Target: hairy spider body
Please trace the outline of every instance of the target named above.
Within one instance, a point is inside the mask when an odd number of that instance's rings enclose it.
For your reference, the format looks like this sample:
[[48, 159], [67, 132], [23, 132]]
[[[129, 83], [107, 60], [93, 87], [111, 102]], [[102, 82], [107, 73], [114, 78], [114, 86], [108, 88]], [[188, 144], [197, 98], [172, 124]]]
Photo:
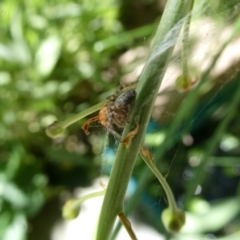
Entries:
[[112, 95], [107, 98], [107, 102], [100, 110], [98, 116], [92, 118], [86, 121], [82, 128], [86, 132], [84, 133], [89, 134], [88, 128], [90, 123], [94, 121], [99, 121], [101, 124], [103, 126], [112, 134], [118, 138], [121, 138], [121, 133], [127, 122], [128, 116], [132, 108], [136, 96], [136, 92], [134, 89], [130, 89], [124, 90], [127, 88], [131, 87], [137, 83], [132, 83], [130, 84], [120, 85], [115, 94]]
[[[107, 130], [116, 136], [119, 137], [119, 133], [116, 131], [115, 126], [119, 129], [122, 130], [125, 126], [127, 122], [128, 116], [133, 105], [136, 95], [136, 94], [135, 90], [131, 89], [129, 89], [124, 92], [117, 97], [118, 98], [110, 97], [111, 101], [108, 105], [107, 110], [108, 108], [107, 121], [107, 127], [106, 125]], [[116, 99], [115, 101], [113, 100]]]

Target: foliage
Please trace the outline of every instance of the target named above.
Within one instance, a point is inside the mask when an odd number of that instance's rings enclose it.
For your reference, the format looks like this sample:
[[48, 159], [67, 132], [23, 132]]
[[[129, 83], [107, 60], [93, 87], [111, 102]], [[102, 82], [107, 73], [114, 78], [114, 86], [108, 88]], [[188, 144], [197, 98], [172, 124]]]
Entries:
[[[31, 1], [3, 0], [0, 4], [0, 99], [0, 191], [0, 239], [27, 239], [27, 229], [28, 221], [32, 221], [37, 218], [40, 211], [51, 199], [59, 199], [62, 193], [72, 191], [75, 187], [88, 186], [99, 176], [105, 131], [98, 125], [93, 125], [90, 136], [85, 136], [81, 129], [84, 119], [69, 128], [64, 137], [52, 140], [45, 135], [45, 128], [56, 120], [64, 120], [104, 100], [127, 74], [143, 63], [145, 56], [140, 54], [141, 45], [147, 45], [156, 28], [157, 21], [151, 16], [145, 22], [128, 23], [130, 17], [123, 19], [127, 6], [126, 1], [116, 2], [109, 0], [72, 2], [68, 0], [56, 1]], [[212, 74], [213, 66], [206, 70], [199, 69], [203, 62], [197, 62], [200, 85], [188, 88], [189, 92], [166, 91], [165, 95], [170, 99], [162, 116], [156, 115], [157, 104], [153, 112], [153, 119], [149, 123], [145, 139], [146, 145], [150, 148], [157, 166], [163, 173], [168, 175], [167, 179], [178, 202], [193, 215], [187, 217], [195, 226], [186, 225], [185, 233], [194, 234], [194, 239], [205, 234], [220, 236], [232, 235], [239, 227], [239, 160], [239, 83], [238, 62], [232, 64], [221, 76]], [[230, 26], [235, 29], [239, 13], [239, 1], [207, 1], [197, 0], [193, 22], [206, 17], [214, 21], [214, 28]], [[135, 205], [145, 208], [163, 198], [164, 194], [159, 189], [159, 184], [140, 159], [136, 164], [132, 179], [136, 179], [137, 187], [128, 206]], [[161, 225], [160, 214], [165, 205], [162, 200], [158, 209], [152, 207], [142, 213], [141, 218], [158, 229], [163, 234], [168, 235]], [[121, 64], [124, 53], [131, 52], [141, 55], [130, 63]], [[190, 33], [189, 48], [189, 57], [197, 44], [199, 36], [191, 38]], [[178, 49], [170, 60], [176, 66], [181, 66]], [[152, 16], [148, 1], [144, 2], [140, 13], [150, 10], [147, 15]], [[223, 46], [223, 50], [233, 42], [232, 38]], [[205, 225], [201, 220], [202, 216], [209, 220]], [[214, 53], [221, 53], [221, 43]], [[160, 18], [155, 7], [153, 16]], [[219, 61], [219, 54], [211, 63]], [[195, 72], [192, 61], [189, 67]], [[173, 117], [165, 117], [167, 113], [171, 113]], [[29, 233], [33, 239], [35, 233]], [[213, 42], [218, 37], [213, 36]], [[137, 6], [133, 3], [131, 7]]]
[[[1, 106], [0, 136], [1, 146], [1, 203], [1, 239], [8, 239], [8, 233], [15, 226], [27, 225], [27, 217], [32, 217], [38, 212], [45, 201], [59, 194], [62, 188], [71, 189], [75, 186], [90, 184], [92, 180], [98, 176], [100, 146], [92, 152], [91, 144], [81, 131], [79, 125], [72, 128], [66, 139], [52, 142], [44, 133], [44, 128], [57, 118], [62, 119], [89, 106], [100, 99], [99, 94], [109, 90], [113, 84], [106, 83], [113, 79], [117, 73], [106, 75], [111, 61], [110, 57], [116, 53], [116, 48], [110, 47], [102, 56], [101, 51], [93, 49], [103, 45], [101, 41], [121, 31], [121, 27], [116, 19], [117, 7], [114, 3], [105, 1], [105, 4], [98, 4], [97, 8], [92, 3], [85, 1], [81, 4], [66, 1], [46, 4], [46, 1], [22, 1], [20, 5], [18, 1], [1, 1], [1, 25], [0, 62], [1, 67], [0, 78], [1, 86], [0, 90]], [[20, 233], [16, 231], [14, 239], [21, 238], [26, 235], [26, 229]]]

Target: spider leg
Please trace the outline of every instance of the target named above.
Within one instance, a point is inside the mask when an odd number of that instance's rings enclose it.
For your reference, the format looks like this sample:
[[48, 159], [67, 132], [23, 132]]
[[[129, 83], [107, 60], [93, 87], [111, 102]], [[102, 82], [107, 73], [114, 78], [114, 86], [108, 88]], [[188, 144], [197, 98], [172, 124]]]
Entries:
[[90, 133], [88, 129], [91, 122], [98, 121], [99, 120], [99, 116], [96, 116], [92, 118], [87, 120], [82, 127], [82, 128], [87, 136], [88, 135], [90, 134]]
[[112, 128], [107, 128], [108, 133], [109, 132], [114, 136], [119, 139], [121, 139], [121, 135]]
[[106, 128], [109, 133], [110, 133], [119, 139], [121, 139], [121, 135], [117, 132], [114, 130], [114, 127], [112, 123], [111, 122], [111, 117], [108, 118], [108, 123]]

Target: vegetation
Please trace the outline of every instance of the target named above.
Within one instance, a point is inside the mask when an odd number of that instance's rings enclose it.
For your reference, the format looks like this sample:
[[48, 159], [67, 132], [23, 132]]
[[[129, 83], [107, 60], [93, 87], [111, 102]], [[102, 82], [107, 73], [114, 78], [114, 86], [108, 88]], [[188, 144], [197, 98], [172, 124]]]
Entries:
[[[115, 220], [118, 215], [133, 240], [138, 234], [125, 217], [137, 207], [145, 210], [137, 217], [151, 226], [168, 239], [174, 233], [178, 239], [202, 239], [213, 236], [220, 239], [239, 239], [240, 214], [239, 199], [240, 195], [239, 148], [240, 143], [239, 118], [240, 89], [239, 58], [240, 7], [238, 1], [190, 1], [168, 0], [164, 13], [160, 1], [98, 1], [84, 0], [80, 2], [35, 0], [31, 1], [3, 0], [0, 4], [0, 91], [0, 177], [0, 239], [50, 239], [51, 228], [60, 217], [61, 206], [69, 198], [63, 215], [68, 218], [77, 217], [82, 200], [104, 194], [105, 198], [99, 220], [97, 239], [116, 238], [120, 225], [111, 232]], [[102, 172], [102, 156], [106, 146], [106, 131], [99, 123], [93, 123], [88, 130], [92, 133], [87, 136], [81, 128], [86, 119], [96, 115], [108, 96], [114, 92], [120, 82], [130, 82], [138, 80], [136, 100], [122, 139], [139, 127], [127, 144], [118, 143], [117, 151], [114, 136], [109, 136], [108, 150], [116, 150], [116, 159], [111, 172], [106, 162]], [[74, 188], [89, 186], [100, 174], [111, 175], [107, 189], [81, 198], [74, 201]], [[126, 202], [124, 198], [128, 182], [133, 180], [137, 182], [134, 192]], [[145, 65], [140, 76], [136, 74], [139, 67]], [[164, 183], [165, 178], [172, 189]], [[68, 208], [74, 205], [72, 213]], [[184, 226], [184, 212], [186, 217]]]

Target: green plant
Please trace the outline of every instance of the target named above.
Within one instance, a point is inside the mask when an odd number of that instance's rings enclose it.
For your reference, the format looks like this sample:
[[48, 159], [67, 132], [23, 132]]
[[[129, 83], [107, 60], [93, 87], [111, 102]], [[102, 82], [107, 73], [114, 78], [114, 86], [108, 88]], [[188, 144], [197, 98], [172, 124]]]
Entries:
[[[57, 219], [58, 206], [65, 196], [72, 196], [76, 187], [88, 186], [101, 175], [110, 173], [110, 168], [106, 171], [100, 170], [104, 154], [102, 148], [107, 145], [103, 128], [96, 123], [92, 125], [90, 136], [86, 136], [81, 128], [87, 116], [102, 108], [105, 99], [122, 80], [136, 81], [136, 69], [146, 62], [137, 90], [136, 105], [123, 136], [125, 142], [121, 143], [111, 180], [118, 176], [124, 179], [110, 184], [101, 216], [106, 222], [100, 220], [98, 233], [104, 239], [109, 233], [117, 215], [133, 238], [139, 234], [126, 218], [133, 211], [136, 217], [151, 225], [167, 238], [170, 234], [163, 228], [162, 223], [172, 232], [182, 229], [173, 237], [181, 239], [202, 239], [211, 234], [218, 238], [239, 239], [239, 170], [239, 118], [239, 62], [238, 58], [239, 16], [239, 0], [213, 1], [195, 0], [192, 9], [190, 1], [178, 1], [169, 11], [169, 5], [176, 1], [169, 1], [158, 31], [147, 61], [145, 57], [149, 44], [149, 37], [157, 27], [159, 21], [152, 22], [162, 11], [153, 7], [152, 1], [119, 1], [84, 0], [77, 3], [69, 0], [57, 1], [31, 1], [3, 0], [0, 4], [0, 90], [0, 167], [0, 240], [48, 239], [50, 235], [51, 227]], [[83, 201], [90, 197], [103, 195], [105, 190], [76, 199], [75, 196], [68, 201], [63, 214], [69, 218], [77, 217]], [[123, 199], [130, 175], [137, 184], [129, 198]], [[55, 121], [48, 136], [63, 136], [53, 140], [44, 134], [44, 128]], [[173, 80], [172, 86], [156, 94], [164, 74], [163, 86]], [[186, 214], [186, 224], [182, 227], [184, 220], [182, 212], [177, 210], [172, 194]], [[117, 224], [110, 238], [115, 239], [121, 224]], [[157, 175], [161, 183], [167, 180], [172, 190], [168, 190], [168, 185], [161, 185], [150, 169]], [[181, 8], [184, 12], [176, 10], [184, 2], [190, 6]], [[110, 212], [107, 203], [112, 204], [113, 208]], [[113, 138], [109, 136], [109, 150]], [[51, 210], [51, 214], [45, 210], [47, 205]], [[199, 46], [201, 54], [195, 51]], [[134, 24], [140, 27], [134, 29]], [[137, 21], [130, 22], [131, 18]]]
[[[169, 1], [166, 8], [157, 32], [155, 38], [155, 42], [154, 42], [144, 69], [139, 81], [137, 92], [137, 97], [134, 108], [131, 114], [129, 122], [123, 134], [123, 139], [128, 135], [132, 127], [137, 123], [140, 127], [136, 134], [127, 146], [127, 147], [120, 143], [114, 166], [111, 174], [110, 179], [105, 196], [99, 221], [98, 230], [96, 238], [99, 239], [108, 239], [115, 219], [115, 218], [123, 213], [122, 207], [126, 190], [136, 158], [141, 148], [146, 129], [147, 123], [150, 117], [152, 108], [157, 95], [157, 90], [159, 87], [166, 68], [171, 55], [183, 22], [183, 17], [188, 13], [189, 5], [186, 1]], [[170, 206], [168, 214], [163, 214], [164, 216], [170, 214], [165, 225], [173, 231], [178, 231], [184, 223], [184, 214], [177, 209], [171, 191], [168, 187], [164, 188], [169, 196]], [[160, 45], [165, 41], [168, 41], [167, 37], [170, 31], [174, 34], [170, 36], [175, 39], [169, 47], [162, 52], [158, 50]], [[47, 132], [49, 136], [63, 132], [61, 129], [61, 124], [56, 123], [48, 128]], [[158, 171], [147, 157], [143, 157], [146, 161], [148, 165], [158, 177], [161, 183], [165, 187], [164, 178], [157, 174]], [[126, 219], [120, 216], [122, 222], [132, 239], [136, 239], [135, 235]], [[171, 221], [179, 221], [179, 227]], [[169, 220], [173, 218], [179, 219], [181, 220]], [[142, 109], [140, 113], [138, 108]], [[109, 206], [111, 206], [111, 210], [109, 210]], [[129, 161], [130, 158], [134, 161]], [[180, 215], [178, 218], [178, 211]], [[91, 109], [96, 110], [96, 108]]]
[[[181, 228], [185, 221], [184, 213], [176, 207], [171, 191], [167, 184], [165, 188], [164, 179], [155, 166], [152, 161], [150, 153], [145, 155], [141, 149], [144, 139], [147, 124], [149, 120], [161, 81], [171, 56], [183, 23], [185, 18], [184, 44], [182, 57], [183, 67], [183, 76], [181, 80], [179, 77], [176, 84], [186, 90], [191, 89], [193, 81], [189, 82], [183, 82], [189, 79], [187, 61], [188, 55], [186, 45], [188, 41], [188, 35], [190, 20], [189, 14], [193, 7], [193, 2], [185, 1], [168, 1], [164, 14], [162, 18], [151, 49], [136, 90], [137, 94], [135, 105], [130, 116], [129, 121], [122, 135], [122, 139], [131, 136], [127, 143], [123, 145], [124, 139], [120, 142], [115, 161], [105, 196], [98, 225], [98, 229], [96, 239], [108, 239], [117, 215], [133, 240], [136, 236], [129, 222], [123, 213], [124, 197], [137, 155], [141, 152], [141, 156], [146, 162], [148, 166], [159, 179], [168, 197], [170, 207], [162, 212], [163, 221], [165, 226], [169, 231], [176, 232]], [[199, 83], [190, 93], [186, 99], [186, 103], [176, 116], [171, 126], [167, 131], [167, 135], [171, 136], [176, 129], [179, 123], [185, 119], [187, 115], [187, 111], [192, 108], [201, 85], [205, 83], [222, 52], [226, 47], [235, 37], [239, 30], [239, 24], [236, 20], [234, 32], [220, 48], [209, 67], [199, 78]], [[216, 148], [216, 144], [224, 130], [224, 128], [231, 118], [229, 114], [216, 133], [216, 141], [213, 141], [209, 151]], [[200, 181], [198, 177], [192, 183], [186, 196], [186, 203], [193, 194], [193, 188], [195, 190]], [[232, 114], [238, 101], [239, 91], [237, 87], [230, 110]], [[159, 156], [173, 143], [170, 137], [162, 145]], [[202, 174], [202, 167], [207, 164], [204, 160], [198, 169], [198, 176]], [[102, 103], [90, 109], [89, 113], [101, 108], [104, 104]], [[166, 41], [169, 45], [163, 51], [160, 46]], [[62, 125], [56, 123], [55, 129]], [[187, 129], [182, 129], [182, 135]], [[167, 38], [171, 35], [171, 40]], [[147, 182], [147, 177], [143, 181]], [[111, 239], [114, 239], [114, 233]]]

